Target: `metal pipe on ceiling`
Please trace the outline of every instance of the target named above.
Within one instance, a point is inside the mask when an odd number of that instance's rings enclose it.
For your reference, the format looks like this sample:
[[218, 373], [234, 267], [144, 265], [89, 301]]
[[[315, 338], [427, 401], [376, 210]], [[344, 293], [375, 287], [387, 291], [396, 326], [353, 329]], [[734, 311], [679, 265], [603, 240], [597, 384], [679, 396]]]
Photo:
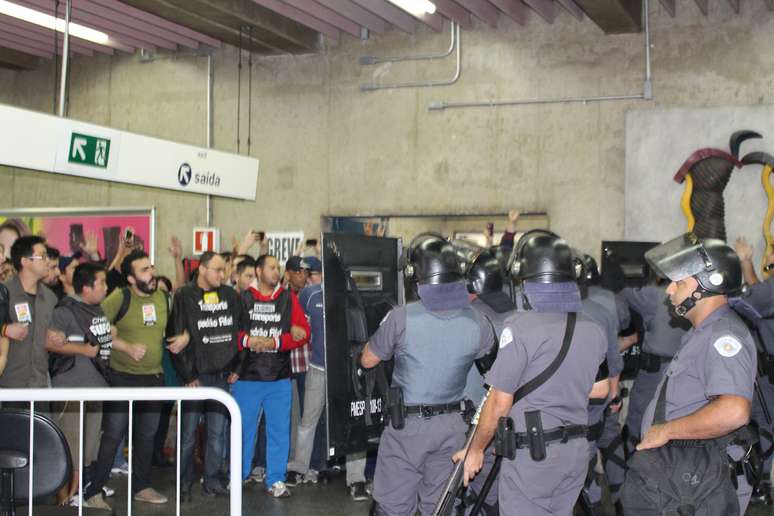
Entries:
[[452, 21], [452, 29], [455, 33], [456, 61], [456, 67], [454, 75], [450, 79], [440, 80], [417, 81], [388, 84], [360, 84], [360, 90], [364, 92], [392, 89], [432, 87], [441, 86], [447, 86], [455, 84], [459, 79], [461, 75], [461, 47], [460, 26]]
[[643, 84], [643, 92], [639, 94], [627, 95], [556, 97], [509, 100], [470, 101], [458, 102], [433, 101], [428, 104], [428, 111], [442, 111], [447, 109], [462, 108], [515, 106], [545, 104], [574, 103], [585, 103], [615, 101], [642, 100], [653, 100], [653, 93], [651, 73], [650, 33], [649, 12], [649, 0], [643, 0], [643, 8], [645, 40], [645, 59], [646, 75]]
[[442, 59], [448, 57], [454, 51], [456, 40], [455, 22], [452, 21], [450, 27], [450, 43], [448, 48], [445, 52], [402, 56], [390, 56], [386, 57], [368, 56], [362, 56], [359, 61], [361, 66], [373, 65], [382, 63], [395, 62], [412, 61], [429, 60]]
[[60, 78], [60, 88], [59, 109], [58, 114], [61, 118], [65, 116], [65, 110], [67, 87], [67, 78], [69, 63], [69, 43], [70, 35], [69, 31], [70, 27], [71, 12], [72, 6], [72, 0], [66, 0], [65, 15], [65, 24], [63, 44], [62, 62]]
[[[207, 148], [212, 148], [213, 142], [213, 87], [214, 77], [213, 58], [211, 52], [207, 57], [207, 78], [206, 121], [206, 144]], [[212, 223], [212, 196], [208, 194], [206, 197], [206, 226], [210, 227]]]

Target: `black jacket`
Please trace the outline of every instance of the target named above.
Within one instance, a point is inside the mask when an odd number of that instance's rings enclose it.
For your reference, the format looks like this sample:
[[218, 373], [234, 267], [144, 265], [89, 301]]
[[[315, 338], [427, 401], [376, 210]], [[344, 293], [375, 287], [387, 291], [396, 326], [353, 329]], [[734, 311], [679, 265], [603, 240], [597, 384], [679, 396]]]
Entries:
[[167, 330], [169, 336], [180, 334], [184, 330], [188, 330], [190, 337], [189, 345], [180, 353], [171, 355], [173, 364], [183, 383], [189, 383], [195, 380], [202, 374], [227, 372], [238, 351], [238, 340], [247, 327], [247, 320], [241, 299], [233, 288], [223, 285], [217, 289], [205, 292], [193, 282], [176, 291]]

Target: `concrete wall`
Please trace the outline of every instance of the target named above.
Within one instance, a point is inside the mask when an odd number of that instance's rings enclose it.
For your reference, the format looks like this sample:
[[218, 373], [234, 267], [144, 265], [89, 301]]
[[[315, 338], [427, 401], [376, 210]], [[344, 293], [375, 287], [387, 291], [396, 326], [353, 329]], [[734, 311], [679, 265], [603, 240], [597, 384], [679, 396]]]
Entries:
[[[429, 101], [640, 93], [644, 69], [642, 35], [605, 36], [590, 20], [579, 22], [563, 12], [552, 26], [534, 17], [524, 28], [502, 17], [497, 31], [478, 23], [472, 31], [463, 31], [463, 71], [459, 82], [451, 87], [360, 93], [358, 84], [377, 78], [382, 81], [451, 77], [454, 61], [359, 67], [358, 56], [413, 53], [446, 48], [449, 36], [422, 30], [414, 37], [394, 32], [363, 42], [347, 38], [321, 55], [256, 59], [253, 69], [252, 154], [261, 159], [257, 202], [214, 200], [214, 223], [223, 230], [225, 240], [248, 229], [319, 231], [320, 215], [506, 212], [509, 208], [548, 211], [552, 228], [581, 248], [597, 251], [601, 239], [622, 238], [624, 225], [625, 112], [631, 108], [774, 104], [774, 18], [761, 0], [744, 1], [742, 15], [733, 14], [726, 0], [710, 0], [711, 15], [702, 17], [693, 1], [680, 1], [678, 18], [670, 19], [657, 2], [651, 1], [655, 102], [623, 102], [427, 112]], [[192, 144], [205, 144], [205, 59], [189, 58], [141, 63], [134, 57], [76, 58], [72, 66], [71, 117]], [[0, 167], [0, 177], [7, 188], [0, 188], [0, 206], [158, 205], [159, 250], [171, 234], [179, 234], [189, 248], [191, 227], [204, 223], [204, 198], [194, 195], [50, 176]], [[237, 106], [237, 50], [227, 47], [215, 54], [215, 148], [236, 152]], [[35, 72], [0, 72], [0, 102], [51, 112], [52, 65]], [[247, 126], [247, 73], [242, 74], [241, 149], [245, 153]]]

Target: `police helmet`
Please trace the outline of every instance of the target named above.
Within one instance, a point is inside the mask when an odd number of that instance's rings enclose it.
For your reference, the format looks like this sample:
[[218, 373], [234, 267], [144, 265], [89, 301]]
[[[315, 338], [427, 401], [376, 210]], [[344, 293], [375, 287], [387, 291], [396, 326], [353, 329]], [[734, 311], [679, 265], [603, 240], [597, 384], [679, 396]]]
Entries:
[[568, 281], [575, 281], [576, 277], [572, 251], [568, 244], [556, 234], [546, 230], [534, 230], [526, 233], [520, 238], [515, 251], [515, 261], [513, 267], [513, 273], [518, 279], [543, 283], [554, 283]]
[[645, 259], [653, 270], [661, 276], [676, 282], [692, 276], [696, 279], [703, 294], [708, 295], [722, 295], [735, 296], [743, 291], [743, 277], [740, 258], [729, 245], [718, 239], [699, 239], [694, 233], [687, 233], [651, 249], [645, 253]]
[[504, 274], [498, 258], [494, 255], [491, 249], [487, 249], [467, 240], [454, 240], [452, 243], [460, 260], [462, 270], [469, 292], [479, 295], [502, 290], [504, 283]]
[[462, 279], [461, 265], [454, 248], [448, 240], [438, 233], [426, 232], [418, 235], [412, 240], [403, 257], [404, 273], [407, 279], [413, 280], [420, 284], [438, 284], [451, 283]]
[[578, 283], [586, 285], [597, 285], [601, 280], [596, 261], [592, 256], [573, 249], [573, 260], [575, 267], [575, 273]]

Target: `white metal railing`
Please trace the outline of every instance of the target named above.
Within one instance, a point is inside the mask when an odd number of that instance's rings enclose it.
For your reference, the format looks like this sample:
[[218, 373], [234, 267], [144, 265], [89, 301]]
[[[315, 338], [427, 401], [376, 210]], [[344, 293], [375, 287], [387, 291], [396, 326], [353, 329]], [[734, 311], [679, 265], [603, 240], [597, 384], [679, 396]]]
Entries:
[[[20, 389], [0, 389], [0, 402], [29, 402], [31, 415], [33, 417], [35, 401], [79, 401], [80, 406], [79, 413], [80, 443], [79, 450], [79, 516], [83, 515], [83, 449], [84, 401], [129, 401], [128, 443], [129, 460], [127, 503], [127, 515], [132, 516], [132, 449], [133, 405], [135, 401], [160, 401], [175, 400], [177, 405], [176, 516], [180, 516], [180, 484], [181, 424], [182, 418], [181, 401], [191, 401], [214, 400], [224, 404], [231, 415], [230, 436], [230, 515], [242, 515], [242, 431], [241, 412], [234, 398], [226, 391], [210, 387], [187, 388], [182, 387], [130, 388], [119, 387], [106, 389], [86, 388]], [[33, 516], [33, 458], [34, 418], [30, 416], [29, 435], [29, 476], [28, 515]]]

